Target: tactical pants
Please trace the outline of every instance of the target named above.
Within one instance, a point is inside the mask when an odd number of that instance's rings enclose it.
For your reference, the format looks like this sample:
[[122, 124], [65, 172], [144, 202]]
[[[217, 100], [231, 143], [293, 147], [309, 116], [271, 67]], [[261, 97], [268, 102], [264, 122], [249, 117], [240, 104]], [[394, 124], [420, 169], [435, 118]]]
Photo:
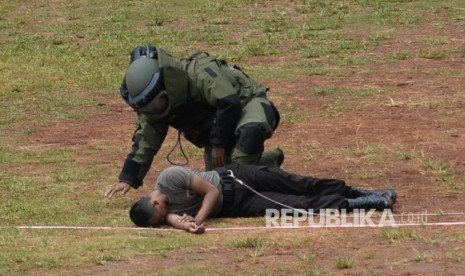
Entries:
[[[225, 168], [232, 171], [237, 179], [239, 179], [255, 190], [277, 202], [299, 209], [310, 210], [315, 212], [321, 209], [336, 209], [345, 208], [347, 203], [347, 198], [351, 188], [343, 180], [333, 179], [320, 179], [289, 173], [279, 168], [272, 168], [261, 166], [255, 166], [235, 164], [225, 166]], [[267, 209], [277, 209], [279, 210], [287, 208], [270, 201], [256, 194], [246, 187], [236, 182], [234, 185], [234, 203], [231, 209], [230, 217], [242, 217], [263, 216]]]
[[[235, 145], [232, 149], [226, 151], [225, 162], [227, 164], [233, 163], [248, 164], [254, 164], [265, 165], [270, 167], [274, 167], [278, 166], [278, 159], [281, 153], [276, 150], [264, 151], [264, 146], [265, 140], [271, 137], [278, 123], [277, 115], [273, 109], [270, 101], [266, 98], [265, 94], [253, 98], [244, 106], [241, 118], [238, 123], [236, 129]], [[206, 146], [204, 153], [204, 159], [207, 171], [213, 169], [211, 158], [212, 146]]]

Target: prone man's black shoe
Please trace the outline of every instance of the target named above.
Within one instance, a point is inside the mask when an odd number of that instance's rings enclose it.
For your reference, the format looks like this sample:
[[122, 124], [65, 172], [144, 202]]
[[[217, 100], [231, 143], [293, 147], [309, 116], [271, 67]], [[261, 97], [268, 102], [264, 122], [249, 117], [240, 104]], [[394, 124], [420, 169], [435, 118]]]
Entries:
[[376, 194], [371, 194], [369, 195], [363, 196], [356, 198], [352, 198], [347, 200], [349, 210], [360, 209], [376, 209], [377, 211], [381, 211], [387, 209], [392, 209], [392, 200], [388, 197], [381, 196]]
[[395, 191], [393, 189], [373, 190], [362, 189], [362, 188], [351, 187], [350, 190], [349, 194], [349, 198], [356, 198], [366, 196], [373, 194], [375, 194], [384, 197], [389, 197], [393, 204], [395, 203], [397, 199], [397, 195]]
[[395, 202], [396, 204], [397, 197], [397, 193], [392, 189], [386, 189], [384, 190], [375, 190], [374, 192], [379, 195], [384, 197], [388, 196], [391, 200], [393, 205]]

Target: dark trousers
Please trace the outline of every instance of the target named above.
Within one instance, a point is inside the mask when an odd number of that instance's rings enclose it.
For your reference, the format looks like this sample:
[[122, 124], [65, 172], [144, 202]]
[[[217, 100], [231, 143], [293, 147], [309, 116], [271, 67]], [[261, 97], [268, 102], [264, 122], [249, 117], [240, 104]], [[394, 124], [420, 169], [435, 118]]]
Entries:
[[[350, 186], [347, 186], [343, 180], [333, 179], [321, 179], [289, 173], [279, 168], [271, 168], [260, 166], [240, 164], [231, 164], [224, 167], [232, 171], [237, 179], [239, 179], [258, 192], [273, 200], [297, 209], [311, 210], [315, 212], [321, 209], [336, 209], [345, 208], [347, 203], [347, 197], [350, 191]], [[243, 217], [260, 216], [264, 215], [267, 209], [285, 209], [287, 208], [272, 202], [256, 194], [246, 187], [236, 182], [234, 185], [234, 201], [231, 211], [231, 216], [236, 217]]]

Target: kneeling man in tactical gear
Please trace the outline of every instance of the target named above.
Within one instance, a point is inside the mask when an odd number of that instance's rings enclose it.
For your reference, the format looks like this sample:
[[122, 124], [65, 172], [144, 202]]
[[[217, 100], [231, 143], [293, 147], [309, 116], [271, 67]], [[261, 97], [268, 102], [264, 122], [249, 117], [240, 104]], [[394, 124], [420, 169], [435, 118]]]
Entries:
[[254, 164], [279, 167], [284, 159], [283, 153], [279, 148], [269, 151], [264, 151], [264, 141], [271, 137], [279, 122], [279, 112], [267, 98], [268, 87], [252, 79], [238, 67], [223, 60], [212, 57], [207, 53], [198, 53], [188, 58], [177, 60], [162, 49], [151, 46], [138, 46], [132, 51], [130, 63], [120, 88], [121, 95], [125, 102], [135, 110], [138, 116], [137, 127], [133, 137], [132, 151], [128, 155], [119, 176], [119, 183], [108, 190], [105, 195], [110, 197], [119, 192], [126, 193], [131, 187], [136, 189], [141, 186], [155, 156], [158, 152], [166, 136], [170, 126], [176, 129], [189, 141], [196, 146], [204, 149], [205, 168], [208, 170], [231, 163]]

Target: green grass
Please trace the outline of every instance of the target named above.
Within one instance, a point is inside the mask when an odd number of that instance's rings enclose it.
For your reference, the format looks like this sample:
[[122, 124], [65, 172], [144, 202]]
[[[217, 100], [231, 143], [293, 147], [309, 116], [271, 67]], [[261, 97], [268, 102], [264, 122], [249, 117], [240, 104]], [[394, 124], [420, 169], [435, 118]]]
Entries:
[[[99, 129], [104, 120], [112, 120], [120, 114], [123, 104], [119, 97], [118, 88], [127, 66], [131, 49], [139, 44], [154, 44], [167, 50], [177, 57], [184, 57], [198, 50], [205, 50], [239, 64], [255, 78], [271, 85], [270, 96], [278, 102], [284, 125], [293, 126], [315, 120], [328, 120], [329, 124], [344, 116], [353, 114], [364, 104], [401, 93], [395, 81], [379, 86], [356, 85], [344, 87], [330, 81], [301, 87], [302, 79], [314, 77], [341, 79], [355, 77], [368, 77], [376, 72], [372, 65], [402, 62], [420, 58], [435, 61], [463, 55], [465, 50], [452, 36], [436, 35], [412, 41], [417, 47], [410, 49], [394, 49], [374, 58], [371, 53], [394, 40], [400, 32], [427, 25], [439, 29], [446, 28], [446, 22], [465, 27], [465, 10], [462, 1], [416, 0], [343, 0], [339, 1], [309, 0], [270, 1], [258, 0], [125, 1], [81, 0], [57, 1], [35, 0], [3, 0], [0, 5], [0, 70], [2, 78], [0, 93], [0, 186], [2, 190], [0, 197], [0, 274], [9, 275], [59, 273], [69, 269], [79, 271], [90, 266], [129, 262], [135, 258], [186, 260], [189, 264], [165, 269], [180, 274], [228, 274], [230, 266], [220, 267], [214, 263], [200, 264], [207, 255], [229, 253], [239, 266], [244, 263], [257, 268], [248, 272], [255, 275], [268, 268], [279, 274], [328, 275], [331, 271], [358, 266], [350, 259], [341, 259], [323, 267], [312, 264], [323, 259], [316, 251], [309, 251], [322, 236], [305, 235], [269, 237], [245, 236], [240, 232], [198, 237], [181, 233], [127, 232], [119, 230], [109, 232], [91, 231], [19, 230], [13, 227], [20, 225], [132, 226], [126, 214], [132, 201], [149, 190], [151, 183], [125, 197], [108, 200], [102, 196], [106, 188], [115, 183], [132, 133], [118, 133], [112, 129]], [[386, 164], [393, 158], [399, 161], [419, 160], [420, 171], [432, 180], [442, 183], [447, 191], [463, 192], [465, 179], [450, 161], [425, 154], [426, 149], [388, 151], [380, 144], [359, 141], [355, 134], [349, 144], [324, 147], [310, 135], [298, 153], [293, 144], [287, 144], [303, 167], [328, 155], [356, 165], [344, 169], [350, 178], [375, 181], [385, 178], [389, 169]], [[459, 109], [448, 110], [464, 101], [463, 90], [444, 90], [450, 97], [429, 99], [416, 98], [406, 104], [394, 102], [393, 109], [400, 106], [415, 109], [447, 109], [451, 117], [458, 120], [464, 115]], [[447, 88], [448, 84], [436, 80], [446, 76], [463, 77], [462, 69], [445, 68], [416, 68], [437, 81], [433, 84]], [[408, 242], [414, 232], [400, 229], [381, 231], [383, 240]], [[275, 251], [286, 256], [282, 249], [292, 251], [289, 264], [280, 272], [278, 262], [265, 255]], [[233, 223], [264, 225], [260, 219], [217, 221], [212, 225], [229, 226]], [[321, 100], [322, 105], [310, 111], [300, 107], [301, 98]], [[184, 145], [188, 156], [197, 161], [202, 158], [202, 150]], [[72, 130], [85, 131], [91, 134], [80, 145], [79, 136], [68, 135]], [[443, 132], [454, 139], [462, 136], [458, 130], [448, 129]], [[452, 250], [450, 259], [463, 260], [463, 256]], [[182, 160], [181, 152], [175, 151], [173, 159]], [[105, 140], [97, 140], [102, 132], [109, 133]], [[151, 177], [161, 168], [154, 164]], [[463, 245], [463, 234], [457, 238]], [[149, 267], [141, 272], [153, 272]], [[132, 117], [127, 119], [129, 127], [132, 122]]]
[[313, 268], [306, 271], [305, 272], [305, 276], [325, 276], [330, 275], [327, 271], [321, 268]]
[[386, 228], [381, 231], [381, 236], [391, 242], [395, 242], [395, 241], [399, 242], [403, 242], [408, 239], [413, 239], [417, 236], [415, 236], [415, 232], [413, 229], [409, 228]]
[[335, 266], [339, 269], [348, 269], [352, 268], [355, 264], [355, 261], [353, 257], [340, 257], [342, 258], [337, 258], [335, 261]]
[[311, 88], [310, 93], [312, 94], [324, 96], [327, 95], [336, 95], [339, 97], [343, 97], [347, 95], [348, 98], [353, 99], [358, 99], [366, 97], [371, 96], [380, 92], [379, 89], [374, 88], [376, 87], [369, 87], [365, 86], [363, 87], [348, 88], [332, 87], [315, 87]]
[[241, 239], [235, 240], [232, 241], [232, 246], [235, 248], [239, 248], [239, 249], [243, 248], [254, 249], [260, 248], [264, 246], [264, 242], [262, 239], [255, 237], [247, 237]]
[[449, 162], [442, 160], [427, 159], [422, 162], [423, 169], [429, 174], [435, 177], [435, 179], [444, 185], [445, 187], [454, 192], [458, 192], [462, 191], [465, 187], [465, 179], [461, 176], [460, 176], [455, 173], [453, 168]]
[[[66, 231], [44, 230], [39, 233], [29, 230], [11, 229], [2, 229], [0, 236], [0, 246], [14, 246], [7, 251], [3, 250], [3, 257], [0, 263], [0, 269], [1, 273], [25, 272], [33, 268], [48, 269], [65, 266], [76, 267], [87, 263], [101, 265], [111, 261], [121, 261], [129, 252], [136, 251], [140, 254], [157, 254], [160, 258], [173, 250], [183, 250], [200, 242], [187, 235], [156, 234], [149, 231], [120, 232], [109, 234], [101, 231], [89, 230], [86, 236], [82, 236], [80, 231], [72, 230]], [[15, 270], [9, 271], [8, 266], [17, 268]]]

